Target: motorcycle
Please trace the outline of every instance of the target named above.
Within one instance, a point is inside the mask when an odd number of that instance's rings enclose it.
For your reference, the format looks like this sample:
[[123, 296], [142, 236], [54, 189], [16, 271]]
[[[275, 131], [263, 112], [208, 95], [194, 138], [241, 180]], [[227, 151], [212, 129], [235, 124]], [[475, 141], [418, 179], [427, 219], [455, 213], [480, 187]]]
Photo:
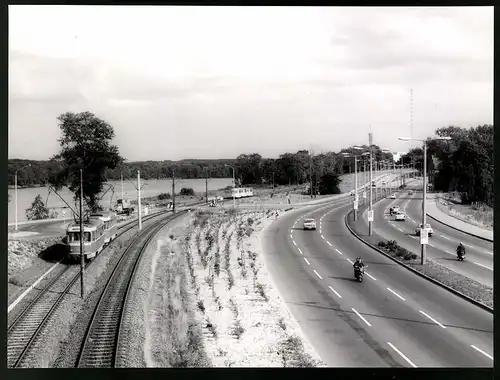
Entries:
[[457, 257], [458, 261], [464, 261], [465, 256], [465, 252], [458, 251], [457, 253]]
[[363, 280], [364, 272], [364, 268], [362, 269], [356, 268], [354, 271], [354, 275], [356, 279], [358, 282], [362, 282]]

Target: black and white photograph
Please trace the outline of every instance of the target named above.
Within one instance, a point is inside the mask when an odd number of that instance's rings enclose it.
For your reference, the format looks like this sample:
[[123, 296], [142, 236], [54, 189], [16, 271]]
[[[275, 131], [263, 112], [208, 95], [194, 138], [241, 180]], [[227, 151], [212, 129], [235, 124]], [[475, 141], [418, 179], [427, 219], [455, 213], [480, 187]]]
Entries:
[[432, 368], [493, 369], [494, 207], [493, 115], [494, 105], [494, 6], [389, 7], [345, 6], [8, 5], [8, 117], [7, 368], [273, 368], [304, 367], [399, 369]]

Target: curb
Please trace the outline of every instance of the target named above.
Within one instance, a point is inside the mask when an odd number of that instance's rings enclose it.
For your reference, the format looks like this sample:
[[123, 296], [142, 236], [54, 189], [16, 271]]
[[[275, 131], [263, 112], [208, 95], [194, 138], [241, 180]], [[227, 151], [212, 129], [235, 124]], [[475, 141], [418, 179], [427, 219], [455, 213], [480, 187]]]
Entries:
[[401, 265], [412, 272], [425, 279], [441, 287], [459, 297], [493, 314], [493, 309], [486, 305], [480, 302], [475, 300], [468, 296], [424, 274], [413, 268], [394, 258], [386, 253], [380, 249], [362, 239], [349, 225], [348, 220], [348, 216], [352, 211], [352, 210], [344, 216], [345, 224], [351, 233], [353, 235], [359, 240], [368, 246]]
[[428, 213], [426, 213], [428, 217], [450, 228], [454, 229], [458, 231], [482, 240], [490, 242], [495, 242], [493, 240], [482, 236], [477, 235], [467, 231], [462, 230], [458, 228], [446, 223], [441, 220], [440, 220], [433, 216]]

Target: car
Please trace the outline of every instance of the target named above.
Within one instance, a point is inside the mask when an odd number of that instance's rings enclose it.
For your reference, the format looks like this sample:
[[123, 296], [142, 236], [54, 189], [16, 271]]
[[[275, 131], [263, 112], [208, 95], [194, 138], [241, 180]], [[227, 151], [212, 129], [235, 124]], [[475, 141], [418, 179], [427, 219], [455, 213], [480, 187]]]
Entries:
[[[429, 237], [433, 235], [433, 230], [430, 224], [428, 223], [426, 223], [426, 228], [428, 231], [428, 235]], [[422, 227], [422, 223], [420, 223], [416, 229], [415, 232], [418, 237], [420, 234], [420, 230]]]
[[401, 212], [398, 212], [395, 217], [395, 220], [398, 221], [405, 221], [406, 219], [405, 214]]
[[308, 218], [304, 220], [303, 227], [304, 230], [316, 230], [316, 223], [315, 219]]
[[408, 194], [411, 195], [413, 195], [413, 191], [411, 190], [409, 190]]
[[390, 197], [390, 199], [396, 199], [396, 195], [395, 194], [391, 194]]

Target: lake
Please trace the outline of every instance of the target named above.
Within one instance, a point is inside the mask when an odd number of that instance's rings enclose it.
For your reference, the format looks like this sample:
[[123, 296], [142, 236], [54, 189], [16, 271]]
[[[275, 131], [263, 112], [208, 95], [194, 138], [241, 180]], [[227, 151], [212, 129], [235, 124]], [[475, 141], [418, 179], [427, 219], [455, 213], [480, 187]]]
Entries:
[[[22, 188], [18, 189], [18, 222], [26, 221], [25, 211], [30, 205], [39, 193], [49, 209], [55, 208], [57, 211], [66, 206], [59, 196], [51, 192], [49, 196], [49, 187], [40, 187], [38, 188]], [[141, 180], [141, 198], [156, 196], [160, 193], [172, 193], [172, 180], [168, 179], [154, 180]], [[182, 187], [194, 189], [195, 195], [204, 196], [205, 192], [205, 179], [178, 179], [175, 181], [176, 193], [177, 195]], [[107, 189], [109, 184], [113, 186], [114, 192], [110, 189], [102, 198], [101, 204], [108, 207], [112, 203], [116, 203], [116, 199], [121, 197], [121, 181], [111, 181], [104, 185], [103, 192]], [[137, 181], [123, 180], [123, 190], [124, 196], [132, 200], [137, 200], [137, 191], [134, 185], [137, 186]], [[208, 180], [208, 187], [209, 191], [223, 188], [232, 184], [232, 178], [216, 178]], [[9, 189], [8, 191], [11, 197], [8, 207], [8, 223], [15, 223], [15, 189]], [[74, 208], [73, 194], [67, 188], [63, 188], [58, 194]], [[67, 216], [71, 215], [66, 213]]]

